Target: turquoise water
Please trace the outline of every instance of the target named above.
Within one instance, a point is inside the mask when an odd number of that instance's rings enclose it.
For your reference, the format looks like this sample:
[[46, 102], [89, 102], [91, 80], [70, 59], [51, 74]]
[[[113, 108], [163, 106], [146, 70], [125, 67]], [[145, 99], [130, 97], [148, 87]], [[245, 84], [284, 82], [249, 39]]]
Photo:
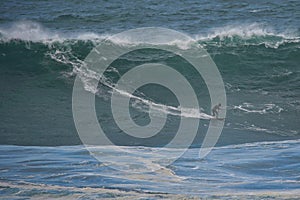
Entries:
[[[112, 1], [93, 1], [83, 2], [74, 0], [66, 2], [54, 1], [31, 1], [22, 2], [14, 1], [1, 1], [0, 6], [0, 139], [1, 161], [0, 195], [9, 198], [51, 197], [92, 198], [180, 198], [180, 195], [226, 199], [235, 195], [238, 198], [291, 198], [299, 194], [299, 162], [300, 72], [299, 68], [300, 58], [300, 1], [263, 1], [254, 3], [250, 1], [238, 2], [220, 0], [216, 1], [186, 1], [182, 2], [166, 1]], [[192, 44], [199, 44], [208, 52], [218, 68], [224, 81], [227, 98], [227, 114], [223, 131], [215, 149], [201, 161], [197, 155], [209, 123], [202, 115], [198, 116], [193, 110], [182, 111], [176, 110], [170, 114], [170, 109], [179, 107], [179, 102], [170, 91], [157, 85], [149, 85], [141, 88], [135, 93], [136, 97], [151, 101], [165, 108], [159, 111], [169, 114], [166, 125], [158, 136], [147, 139], [139, 139], [128, 136], [115, 124], [110, 107], [111, 88], [106, 85], [116, 83], [122, 74], [138, 65], [154, 62], [171, 65], [186, 77], [196, 90], [202, 113], [210, 115], [211, 104], [207, 88], [202, 78], [179, 56], [168, 52], [151, 49], [138, 50], [124, 55], [113, 63], [105, 74], [106, 80], [93, 89], [86, 87], [87, 92], [96, 93], [96, 112], [99, 123], [113, 143], [120, 146], [130, 153], [124, 157], [129, 160], [120, 166], [123, 171], [114, 170], [110, 165], [116, 166], [116, 160], [122, 160], [122, 156], [116, 157], [117, 149], [111, 146], [99, 147], [98, 151], [109, 157], [111, 163], [106, 165], [94, 159], [83, 147], [74, 125], [72, 113], [72, 90], [75, 76], [82, 73], [82, 62], [92, 49], [109, 36], [129, 29], [142, 27], [163, 27], [185, 33], [193, 39]], [[148, 154], [138, 160], [136, 156], [141, 152], [152, 152], [168, 143], [176, 133], [182, 116], [200, 120], [200, 126], [192, 146], [179, 160], [167, 167], [163, 166], [164, 155]], [[140, 104], [133, 99], [129, 107], [133, 120], [140, 125], [147, 125], [150, 121], [147, 105]], [[93, 79], [87, 74], [84, 78], [84, 84], [88, 85]], [[144, 167], [146, 171], [141, 171], [138, 175], [130, 172]], [[122, 41], [117, 41], [117, 45], [129, 45]], [[146, 161], [153, 158], [157, 159], [154, 164]], [[179, 47], [185, 48], [188, 43], [180, 43]]]

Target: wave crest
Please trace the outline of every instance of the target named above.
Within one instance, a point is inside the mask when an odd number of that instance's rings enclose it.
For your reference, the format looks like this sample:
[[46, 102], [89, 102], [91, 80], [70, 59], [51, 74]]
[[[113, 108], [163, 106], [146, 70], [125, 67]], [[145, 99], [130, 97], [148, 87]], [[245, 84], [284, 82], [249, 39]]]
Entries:
[[[223, 27], [212, 28], [207, 33], [195, 35], [191, 37], [195, 41], [174, 41], [169, 45], [179, 45], [184, 47], [189, 46], [191, 42], [197, 42], [204, 45], [231, 46], [258, 45], [265, 45], [266, 47], [277, 48], [282, 45], [289, 43], [300, 43], [300, 37], [295, 33], [289, 32], [283, 33], [279, 33], [267, 26], [261, 24], [253, 23], [255, 24], [231, 25]], [[59, 42], [61, 43], [69, 40], [84, 41], [92, 41], [95, 45], [100, 41], [110, 38], [113, 35], [107, 34], [100, 34], [93, 32], [65, 33], [51, 30], [36, 22], [30, 21], [20, 21], [12, 23], [9, 27], [0, 27], [0, 41], [9, 42], [12, 40], [20, 40], [24, 41], [48, 43], [51, 42]], [[121, 41], [112, 41], [124, 45], [129, 45], [125, 37], [125, 39]]]
[[253, 24], [234, 25], [230, 25], [223, 27], [213, 28], [210, 32], [205, 35], [195, 35], [196, 39], [200, 42], [203, 42], [208, 45], [229, 46], [234, 46], [255, 45], [265, 45], [266, 47], [277, 48], [281, 45], [289, 43], [300, 43], [300, 37], [295, 33], [290, 32], [282, 33], [277, 32], [272, 28], [259, 24], [255, 23]]

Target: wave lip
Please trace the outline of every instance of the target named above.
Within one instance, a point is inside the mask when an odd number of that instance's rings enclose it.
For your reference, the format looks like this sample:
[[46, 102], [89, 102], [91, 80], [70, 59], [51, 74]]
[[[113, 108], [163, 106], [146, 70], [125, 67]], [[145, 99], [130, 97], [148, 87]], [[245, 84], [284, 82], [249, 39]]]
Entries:
[[[241, 46], [239, 45], [259, 45], [264, 44], [266, 47], [277, 48], [281, 45], [288, 43], [300, 43], [300, 37], [296, 33], [291, 31], [283, 33], [276, 32], [273, 28], [257, 23], [252, 24], [230, 25], [210, 29], [207, 33], [195, 35], [192, 37], [193, 41], [188, 40], [186, 41], [172, 41], [172, 44], [178, 45], [182, 47], [187, 47], [192, 43], [197, 42], [201, 44], [210, 45]], [[123, 45], [131, 45], [131, 40], [135, 38], [125, 38], [122, 40], [116, 40], [115, 38], [111, 38], [112, 34], [100, 34], [93, 32], [65, 33], [57, 31], [53, 31], [43, 26], [39, 23], [32, 21], [18, 21], [13, 23], [8, 27], [0, 27], [0, 41], [8, 42], [12, 40], [17, 40], [48, 43], [51, 42], [63, 42], [67, 40], [87, 41], [91, 41], [96, 43], [105, 39], [111, 39], [115, 43]]]
[[283, 33], [279, 33], [272, 28], [261, 24], [254, 23], [252, 24], [234, 25], [230, 25], [223, 27], [213, 28], [209, 33], [195, 36], [196, 40], [200, 42], [203, 42], [210, 45], [216, 44], [219, 45], [231, 46], [248, 45], [259, 45], [263, 44], [268, 47], [278, 48], [280, 45], [288, 43], [296, 43], [300, 42], [300, 37], [296, 33], [291, 31], [287, 31]]

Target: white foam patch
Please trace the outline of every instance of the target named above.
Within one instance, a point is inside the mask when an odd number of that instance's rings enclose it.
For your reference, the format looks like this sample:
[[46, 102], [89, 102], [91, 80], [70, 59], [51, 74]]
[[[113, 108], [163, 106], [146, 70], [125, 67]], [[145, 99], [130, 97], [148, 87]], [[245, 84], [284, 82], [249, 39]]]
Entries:
[[262, 24], [254, 23], [250, 24], [234, 25], [229, 25], [222, 27], [215, 28], [211, 29], [209, 33], [205, 35], [196, 35], [195, 37], [199, 40], [203, 40], [212, 39], [218, 37], [221, 39], [227, 38], [231, 38], [234, 36], [238, 36], [245, 39], [249, 39], [254, 36], [273, 36], [280, 37], [288, 39], [291, 39], [297, 37], [292, 33], [287, 33], [289, 32], [284, 33], [280, 33], [276, 32], [273, 28], [266, 26]]
[[[300, 39], [299, 35], [297, 31], [289, 30], [282, 32], [275, 31], [272, 27], [267, 26], [263, 24], [255, 23], [250, 24], [241, 24], [229, 25], [222, 27], [213, 28], [205, 34], [199, 34], [194, 36], [197, 41], [211, 42], [211, 40], [215, 39], [220, 40], [216, 45], [218, 46], [222, 45], [222, 42], [228, 39], [230, 40], [226, 42], [225, 46], [254, 45], [263, 45], [267, 48], [272, 48], [276, 49], [282, 45], [292, 43], [299, 43]], [[213, 41], [212, 45], [215, 43]]]
[[[197, 40], [190, 38], [190, 40], [183, 40], [171, 39], [167, 36], [169, 35], [164, 35], [164, 33], [161, 33], [161, 34], [165, 39], [166, 40], [162, 40], [155, 42], [150, 42], [150, 43], [147, 41], [142, 42], [133, 37], [119, 38], [112, 37], [108, 37], [109, 40], [114, 43], [122, 46], [137, 45], [147, 44], [156, 45], [165, 45], [176, 46], [181, 49], [186, 49], [190, 48], [191, 45], [197, 43]], [[156, 34], [160, 34], [160, 33], [158, 33]]]
[[32, 41], [34, 42], [48, 40], [57, 40], [61, 39], [61, 36], [57, 33], [48, 30], [38, 23], [30, 21], [21, 21], [13, 23], [10, 27], [6, 28], [0, 28], [0, 32], [1, 34], [6, 40], [17, 39], [28, 41]]
[[233, 109], [242, 111], [246, 113], [255, 113], [262, 114], [277, 113], [281, 113], [284, 109], [272, 103], [266, 104], [262, 104], [256, 105], [249, 103], [246, 102], [240, 105], [236, 106], [235, 105]]
[[27, 21], [20, 21], [12, 23], [10, 26], [6, 27], [0, 27], [0, 33], [2, 41], [8, 41], [17, 39], [19, 40], [35, 42], [63, 42], [66, 40], [86, 40], [97, 41], [102, 40], [110, 36], [105, 34], [101, 35], [96, 33], [90, 32], [86, 32], [73, 34], [69, 34], [56, 31], [53, 31], [45, 27], [41, 24], [37, 22], [31, 21], [25, 20]]
[[300, 139], [293, 139], [295, 140], [291, 140], [275, 141], [269, 141], [257, 142], [247, 143], [239, 144], [229, 145], [218, 147], [214, 147], [214, 149], [234, 149], [241, 148], [254, 147], [258, 147], [270, 145], [270, 146], [273, 145], [291, 144], [300, 144]]
[[98, 199], [102, 198], [109, 199], [120, 199], [124, 200], [129, 199], [152, 199], [157, 197], [158, 194], [160, 198], [169, 199], [188, 199], [190, 195], [170, 194], [155, 192], [151, 192], [136, 190], [127, 191], [127, 190], [116, 189], [85, 187], [80, 187], [62, 186], [50, 184], [38, 184], [27, 182], [0, 182], [0, 187], [5, 188], [10, 188], [16, 190], [16, 192], [9, 194], [3, 194], [2, 197], [6, 197], [9, 199], [18, 199], [22, 196], [28, 198], [28, 192], [32, 191], [31, 192], [30, 199], [82, 199]]

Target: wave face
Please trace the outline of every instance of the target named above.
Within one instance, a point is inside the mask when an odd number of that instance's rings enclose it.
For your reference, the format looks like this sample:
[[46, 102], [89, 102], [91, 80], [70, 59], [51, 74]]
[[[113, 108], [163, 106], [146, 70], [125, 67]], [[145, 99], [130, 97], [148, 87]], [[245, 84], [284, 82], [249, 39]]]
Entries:
[[[159, 2], [150, 0], [137, 2], [117, 0], [113, 2], [102, 1], [101, 3], [90, 2], [78, 5], [78, 1], [73, 0], [66, 2], [40, 2], [30, 0], [25, 2], [6, 1], [1, 3], [0, 24], [0, 126], [1, 144], [35, 145], [72, 145], [81, 143], [75, 128], [72, 115], [72, 88], [75, 76], [80, 75], [87, 91], [96, 94], [96, 108], [98, 120], [115, 143], [123, 145], [162, 146], [173, 137], [177, 130], [181, 117], [200, 119], [199, 132], [193, 146], [199, 146], [207, 129], [211, 106], [208, 91], [202, 78], [195, 75], [193, 69], [179, 57], [163, 51], [154, 51], [150, 49], [132, 52], [123, 56], [115, 62], [105, 74], [106, 79], [95, 88], [90, 84], [98, 74], [89, 73], [82, 67], [84, 59], [95, 46], [108, 37], [125, 30], [142, 27], [164, 27], [183, 32], [192, 37], [192, 41], [174, 43], [183, 49], [192, 44], [199, 44], [205, 48], [218, 67], [224, 80], [228, 100], [227, 115], [224, 129], [218, 144], [223, 145], [259, 141], [294, 139], [299, 138], [300, 86], [299, 78], [300, 40], [299, 14], [300, 6], [299, 1], [289, 0], [284, 4], [271, 0], [265, 0], [258, 2], [201, 1], [176, 2], [164, 1]], [[141, 126], [150, 123], [149, 108], [153, 104], [157, 111], [168, 115], [167, 123], [162, 131], [163, 141], [153, 138], [145, 142], [127, 137], [113, 121], [110, 109], [110, 95], [115, 82], [119, 79], [121, 74], [138, 65], [151, 62], [169, 64], [184, 73], [188, 80], [199, 90], [200, 110], [179, 107], [179, 102], [170, 91], [157, 85], [150, 85], [143, 87], [133, 95], [130, 104], [130, 112], [134, 121]], [[117, 45], [129, 45], [126, 40], [113, 41]]]
[[[162, 51], [149, 50], [141, 50], [126, 54], [113, 63], [105, 75], [107, 82], [99, 84], [97, 88], [92, 88], [89, 84], [93, 79], [95, 75], [84, 71], [83, 60], [93, 48], [109, 35], [105, 34], [87, 33], [70, 34], [62, 32], [52, 31], [33, 21], [21, 21], [0, 29], [1, 37], [0, 47], [1, 55], [1, 88], [2, 92], [1, 123], [2, 130], [1, 134], [5, 136], [1, 143], [6, 144], [53, 145], [68, 145], [80, 143], [72, 121], [71, 100], [72, 86], [75, 76], [79, 74], [85, 83], [85, 89], [96, 94], [96, 107], [99, 123], [113, 121], [109, 101], [112, 84], [118, 80], [121, 74], [140, 64], [157, 62], [172, 65], [182, 71], [189, 80], [200, 88], [198, 98], [203, 100], [200, 105], [202, 111], [181, 108], [173, 94], [165, 88], [153, 85], [144, 87], [132, 97], [131, 106], [132, 115], [137, 124], [144, 125], [149, 124], [149, 102], [154, 103], [159, 111], [168, 114], [170, 119], [162, 133], [169, 135], [163, 142], [158, 142], [155, 137], [145, 142], [126, 137], [115, 123], [108, 123], [105, 129], [109, 133], [116, 144], [127, 145], [142, 145], [159, 146], [163, 145], [173, 137], [177, 130], [180, 117], [187, 117], [203, 119], [209, 119], [211, 106], [207, 89], [201, 77], [195, 76], [189, 65], [176, 56]], [[212, 29], [207, 34], [195, 34], [192, 42], [202, 45], [209, 53], [221, 72], [225, 85], [228, 99], [227, 116], [224, 130], [219, 145], [245, 142], [294, 138], [299, 138], [298, 116], [300, 111], [299, 90], [300, 86], [299, 75], [299, 66], [300, 44], [299, 37], [282, 33], [277, 33], [261, 25], [255, 23], [245, 26], [228, 26]], [[206, 130], [208, 121], [202, 120], [200, 126], [200, 133]], [[179, 47], [186, 48], [191, 41], [178, 43]], [[194, 143], [199, 145], [203, 135], [199, 134]], [[123, 41], [112, 41], [119, 45], [131, 45]], [[246, 133], [242, 138], [237, 134], [241, 131]], [[26, 136], [21, 139], [15, 137], [20, 134]], [[232, 140], [226, 137], [237, 138]], [[49, 128], [49, 123], [54, 124]], [[49, 136], [54, 138], [49, 141]]]

